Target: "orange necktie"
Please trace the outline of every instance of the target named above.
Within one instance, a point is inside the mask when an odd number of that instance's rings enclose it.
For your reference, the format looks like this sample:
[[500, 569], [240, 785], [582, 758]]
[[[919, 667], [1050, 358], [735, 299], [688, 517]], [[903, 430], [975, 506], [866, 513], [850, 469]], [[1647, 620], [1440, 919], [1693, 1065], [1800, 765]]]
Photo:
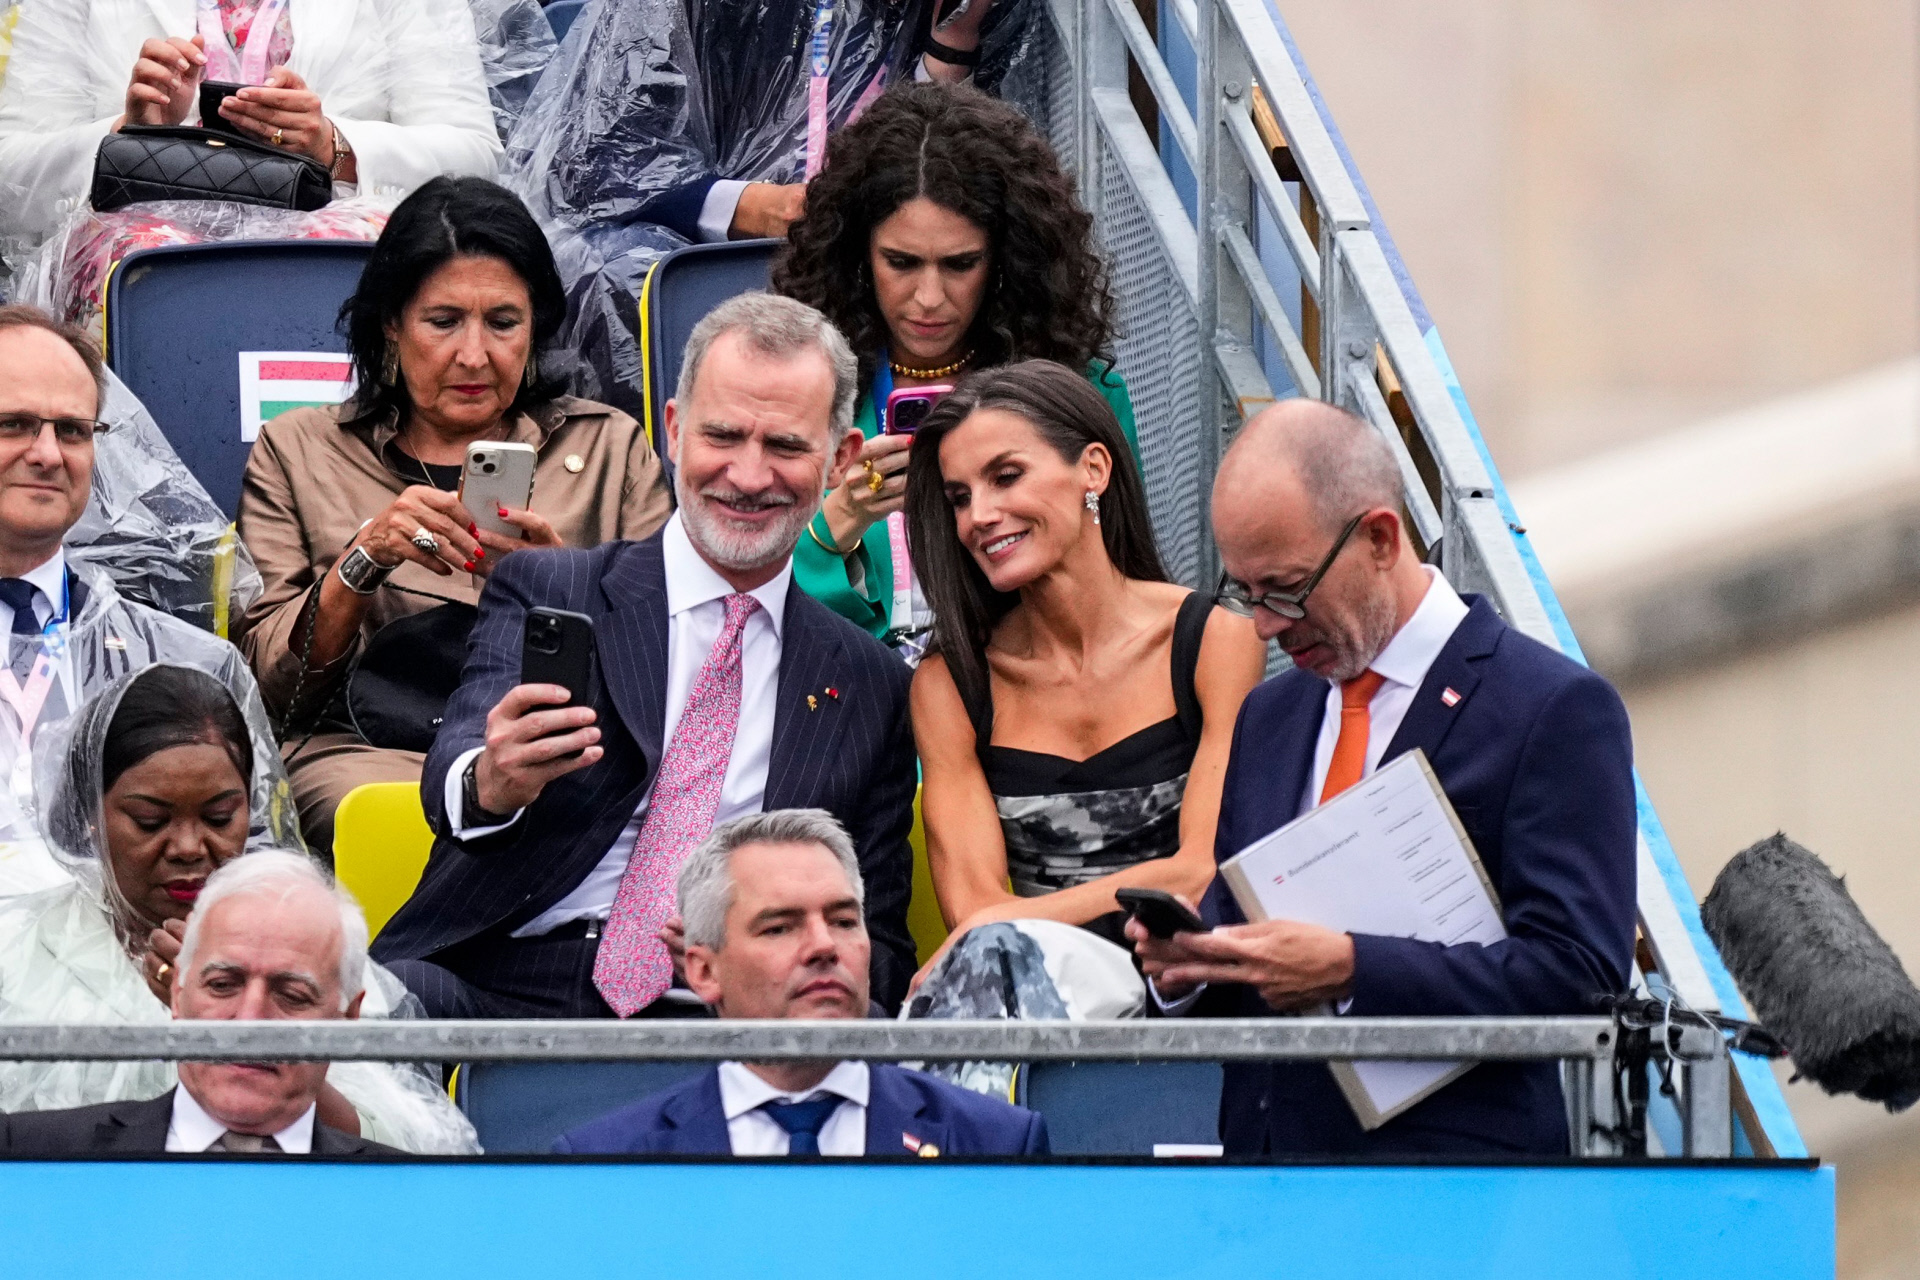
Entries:
[[1342, 685], [1340, 729], [1319, 800], [1322, 804], [1360, 781], [1364, 772], [1370, 728], [1370, 702], [1386, 679], [1380, 673], [1369, 670]]

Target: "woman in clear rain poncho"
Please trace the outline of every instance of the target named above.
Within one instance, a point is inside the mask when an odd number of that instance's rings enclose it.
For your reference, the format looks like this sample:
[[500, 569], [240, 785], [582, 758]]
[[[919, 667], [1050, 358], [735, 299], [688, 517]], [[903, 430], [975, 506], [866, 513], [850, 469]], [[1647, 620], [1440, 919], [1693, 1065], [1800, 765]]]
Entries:
[[[168, 1020], [169, 966], [199, 887], [217, 866], [257, 848], [299, 848], [273, 737], [254, 698], [244, 715], [230, 687], [195, 668], [162, 664], [118, 681], [35, 746], [48, 843], [74, 876], [66, 885], [0, 903], [0, 1021], [15, 1023], [160, 1023]], [[407, 1151], [449, 1154], [477, 1151], [473, 1130], [428, 1072], [399, 1064], [335, 1063], [319, 1105], [324, 1122]], [[0, 1111], [45, 1110], [157, 1096], [177, 1083], [174, 1067], [164, 1062], [0, 1062]], [[405, 1016], [406, 996], [390, 974], [370, 965], [361, 1017]]]
[[1040, 79], [1035, 0], [650, 0], [623, 0], [594, 6], [579, 20], [540, 82], [507, 145], [508, 178], [546, 229], [571, 298], [566, 344], [585, 355], [605, 385], [584, 391], [639, 416], [642, 412], [634, 308], [647, 270], [660, 256], [695, 240], [781, 236], [804, 205], [804, 183], [824, 162], [826, 135], [857, 117], [889, 85], [906, 78], [969, 79], [984, 91], [1036, 96], [1026, 86]]

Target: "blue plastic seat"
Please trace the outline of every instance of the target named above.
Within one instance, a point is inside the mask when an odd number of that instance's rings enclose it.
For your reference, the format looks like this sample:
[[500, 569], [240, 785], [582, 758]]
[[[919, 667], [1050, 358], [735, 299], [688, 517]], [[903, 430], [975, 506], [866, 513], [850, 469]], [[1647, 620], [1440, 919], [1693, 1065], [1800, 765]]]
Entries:
[[557, 40], [564, 40], [568, 32], [587, 4], [587, 0], [552, 0], [544, 10]]
[[764, 239], [687, 246], [662, 258], [648, 273], [640, 301], [642, 349], [645, 381], [646, 429], [656, 449], [664, 452], [664, 404], [674, 393], [687, 340], [698, 323], [719, 304], [742, 293], [767, 289], [772, 265], [782, 241]]
[[1054, 1155], [1151, 1155], [1156, 1144], [1217, 1144], [1222, 1071], [1218, 1064], [1201, 1062], [1044, 1062], [1022, 1067], [1021, 1103], [1045, 1116]]
[[113, 269], [105, 296], [108, 365], [140, 398], [189, 469], [230, 516], [236, 514], [250, 443], [242, 439], [239, 352], [345, 353], [348, 346], [335, 324], [342, 304], [354, 291], [373, 246], [367, 241], [301, 240], [165, 246], [131, 253]]
[[707, 1068], [700, 1062], [486, 1062], [461, 1065], [454, 1098], [474, 1126], [482, 1149], [489, 1154], [546, 1154], [556, 1139], [568, 1130], [672, 1086]]

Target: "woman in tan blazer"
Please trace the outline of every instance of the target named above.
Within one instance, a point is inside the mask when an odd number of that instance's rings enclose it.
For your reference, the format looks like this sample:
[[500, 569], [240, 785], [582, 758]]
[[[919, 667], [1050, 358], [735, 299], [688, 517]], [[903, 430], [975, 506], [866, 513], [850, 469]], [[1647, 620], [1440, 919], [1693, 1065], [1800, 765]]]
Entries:
[[[566, 302], [547, 242], [517, 197], [481, 178], [440, 178], [429, 182], [395, 210], [344, 313], [358, 381], [355, 397], [336, 409], [293, 409], [266, 424], [249, 457], [238, 527], [265, 580], [265, 592], [240, 621], [238, 638], [278, 724], [303, 831], [316, 852], [331, 848], [334, 809], [349, 790], [365, 782], [419, 780], [422, 754], [372, 747], [355, 731], [344, 709], [345, 680], [357, 653], [385, 625], [447, 602], [475, 603], [493, 564], [522, 546], [592, 546], [613, 538], [647, 538], [665, 521], [672, 507], [660, 464], [640, 425], [617, 409], [561, 394], [561, 383], [541, 371], [539, 355], [563, 323]], [[497, 512], [521, 532], [512, 538], [479, 528], [457, 494], [468, 444], [478, 441], [521, 442], [538, 451], [529, 509]]]

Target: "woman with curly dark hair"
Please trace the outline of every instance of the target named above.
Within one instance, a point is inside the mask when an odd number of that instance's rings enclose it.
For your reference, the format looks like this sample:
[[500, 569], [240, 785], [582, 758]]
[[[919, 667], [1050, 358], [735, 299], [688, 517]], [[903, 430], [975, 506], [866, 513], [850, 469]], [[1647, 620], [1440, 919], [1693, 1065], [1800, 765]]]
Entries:
[[1047, 142], [1017, 110], [967, 87], [916, 83], [897, 86], [833, 138], [772, 277], [774, 290], [818, 307], [845, 333], [860, 361], [863, 391], [854, 425], [867, 440], [859, 463], [827, 498], [794, 555], [795, 578], [806, 592], [913, 658], [922, 646], [932, 617], [907, 564], [904, 509], [910, 427], [885, 421], [893, 392], [923, 388], [943, 391], [964, 372], [1039, 357], [1082, 371], [1111, 407], [1136, 455], [1138, 448], [1130, 399], [1112, 357], [1111, 294], [1092, 240], [1092, 222]]

